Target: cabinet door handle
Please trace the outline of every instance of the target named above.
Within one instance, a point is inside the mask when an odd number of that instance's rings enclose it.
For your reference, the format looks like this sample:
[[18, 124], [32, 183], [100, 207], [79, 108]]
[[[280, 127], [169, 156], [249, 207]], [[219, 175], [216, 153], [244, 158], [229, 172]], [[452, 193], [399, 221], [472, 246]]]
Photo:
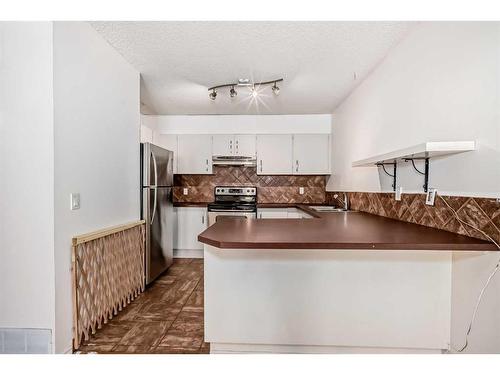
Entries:
[[206, 165], [208, 165], [209, 161], [210, 160], [206, 159]]
[[262, 172], [263, 168], [262, 166], [263, 162], [262, 164], [262, 159], [260, 159], [260, 172]]
[[206, 223], [205, 222], [205, 217], [206, 216], [202, 215], [202, 224]]
[[300, 161], [296, 160], [296, 172], [298, 172], [299, 168], [299, 162]]

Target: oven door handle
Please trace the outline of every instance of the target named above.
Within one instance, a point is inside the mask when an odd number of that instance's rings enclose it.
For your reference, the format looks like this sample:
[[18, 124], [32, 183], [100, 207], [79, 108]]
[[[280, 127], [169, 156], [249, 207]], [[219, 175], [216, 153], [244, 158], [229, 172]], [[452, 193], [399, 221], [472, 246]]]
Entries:
[[208, 210], [208, 212], [212, 212], [233, 213], [254, 213], [257, 211], [239, 211], [241, 210], [235, 211], [224, 210], [210, 209], [212, 210]]

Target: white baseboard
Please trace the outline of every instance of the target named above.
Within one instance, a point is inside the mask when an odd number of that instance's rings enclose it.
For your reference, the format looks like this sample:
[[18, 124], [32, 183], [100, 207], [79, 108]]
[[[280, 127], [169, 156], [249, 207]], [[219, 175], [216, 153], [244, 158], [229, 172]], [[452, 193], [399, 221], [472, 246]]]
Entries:
[[174, 258], [204, 258], [203, 249], [175, 249], [174, 248], [173, 253]]
[[366, 347], [352, 347], [330, 346], [289, 345], [274, 345], [252, 344], [239, 344], [217, 343], [210, 343], [210, 354], [256, 354], [261, 353], [298, 354], [441, 354], [445, 351], [438, 349], [424, 349], [402, 348], [388, 348]]

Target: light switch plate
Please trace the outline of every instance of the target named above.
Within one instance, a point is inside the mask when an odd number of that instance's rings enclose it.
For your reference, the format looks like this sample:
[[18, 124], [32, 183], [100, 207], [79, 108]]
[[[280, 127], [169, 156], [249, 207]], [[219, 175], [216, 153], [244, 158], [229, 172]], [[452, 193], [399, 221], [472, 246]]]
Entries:
[[70, 196], [70, 210], [76, 210], [80, 209], [80, 194], [78, 193], [71, 193]]
[[302, 195], [304, 194], [304, 187], [299, 187], [299, 194]]
[[183, 188], [183, 195], [188, 195], [188, 188]]
[[435, 199], [437, 194], [437, 190], [438, 189], [430, 188], [427, 193], [426, 198], [426, 205], [434, 206]]
[[395, 200], [397, 201], [401, 201], [401, 196], [403, 192], [403, 188], [402, 186], [398, 186], [395, 193]]

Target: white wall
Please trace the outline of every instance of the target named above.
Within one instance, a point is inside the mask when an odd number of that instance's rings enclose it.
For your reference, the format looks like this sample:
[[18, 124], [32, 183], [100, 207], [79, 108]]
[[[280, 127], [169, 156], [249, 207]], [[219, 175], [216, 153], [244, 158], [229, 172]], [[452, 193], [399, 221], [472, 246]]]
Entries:
[[[55, 22], [54, 27], [54, 97], [55, 119], [55, 253], [56, 275], [56, 352], [63, 352], [71, 348], [72, 329], [72, 306], [70, 260], [71, 239], [74, 235], [139, 219], [139, 130], [140, 124], [139, 101], [139, 74], [85, 22]], [[69, 211], [70, 193], [81, 193], [81, 210]]]
[[[467, 253], [457, 252], [453, 254], [452, 277], [452, 301], [451, 342], [453, 347], [452, 351], [459, 349], [465, 344], [465, 336], [479, 293], [493, 270], [500, 257], [499, 253], [495, 252], [485, 253]], [[469, 339], [469, 344], [464, 353], [500, 353], [500, 273], [497, 273], [483, 295]]]
[[54, 329], [54, 236], [54, 220], [53, 133], [52, 30], [51, 22], [28, 23], [0, 22], [0, 212], [0, 327]]
[[166, 116], [142, 115], [142, 124], [161, 134], [262, 134], [266, 134], [273, 133], [280, 134], [301, 133], [322, 133], [329, 134], [331, 131], [331, 115], [328, 114], [324, 115], [223, 115], [191, 116]]
[[[445, 194], [500, 198], [500, 22], [483, 23], [461, 22], [433, 23], [422, 23], [405, 39], [393, 49], [377, 69], [334, 111], [332, 123], [332, 175], [327, 186], [327, 190], [364, 191], [390, 190], [391, 179], [374, 168], [352, 168], [351, 163], [356, 160], [427, 141], [477, 140], [478, 151], [431, 160], [430, 185]], [[451, 338], [454, 349], [462, 346], [473, 308], [482, 286], [493, 269], [499, 254], [466, 254], [462, 253], [453, 255], [452, 278], [452, 311]], [[493, 279], [480, 307], [466, 352], [500, 352], [500, 325], [498, 319], [500, 311], [500, 274]], [[423, 178], [403, 163], [398, 168], [398, 184], [408, 191], [422, 192]]]
[[[492, 197], [500, 197], [500, 23], [449, 22], [445, 23], [433, 22], [420, 24], [397, 46], [389, 54], [377, 69], [334, 111], [332, 125], [332, 175], [326, 188], [331, 191], [371, 191], [390, 190], [391, 179], [373, 168], [352, 168], [350, 163], [359, 159], [428, 141], [478, 140], [478, 151], [431, 160], [430, 185], [447, 194]], [[398, 169], [399, 183], [407, 191], [422, 192], [423, 178], [413, 171], [411, 167], [402, 163]]]

